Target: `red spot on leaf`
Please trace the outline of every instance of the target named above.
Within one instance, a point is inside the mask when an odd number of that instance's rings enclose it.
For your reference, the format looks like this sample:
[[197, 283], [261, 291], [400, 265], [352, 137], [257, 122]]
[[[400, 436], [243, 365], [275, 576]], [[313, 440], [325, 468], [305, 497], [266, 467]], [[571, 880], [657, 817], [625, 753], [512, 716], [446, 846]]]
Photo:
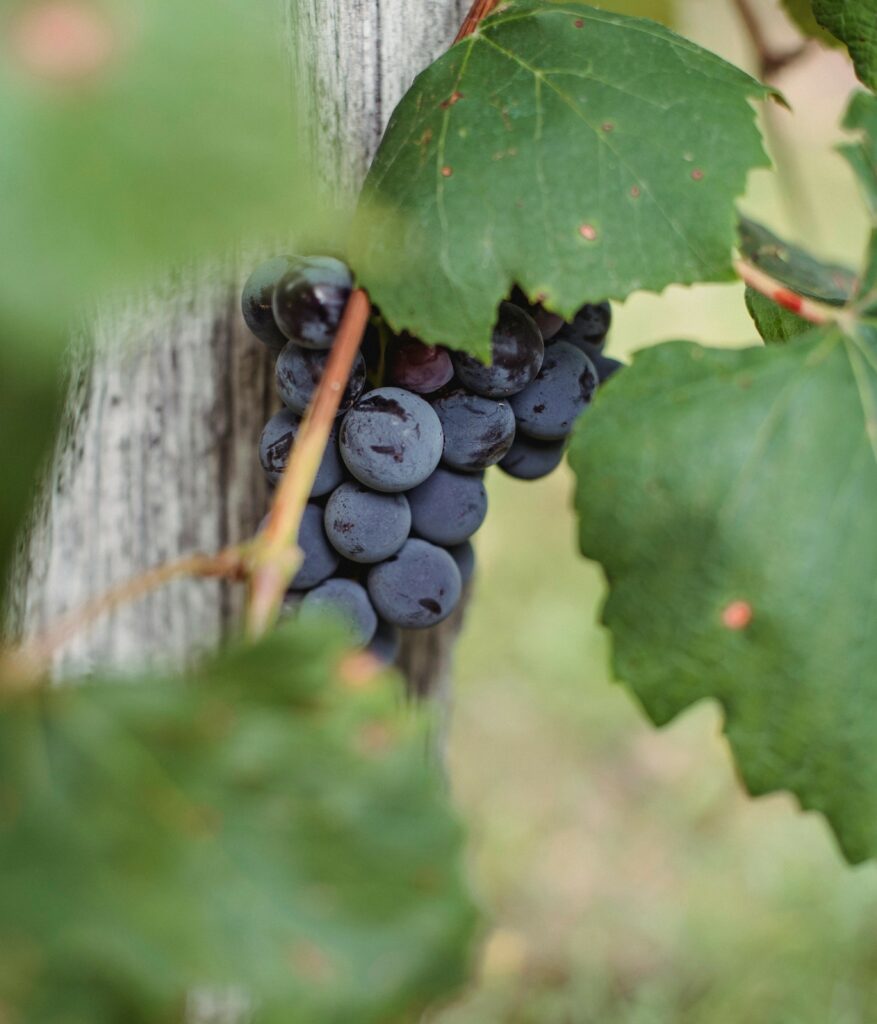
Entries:
[[614, 129], [614, 124], [610, 122], [604, 122], [601, 126], [603, 132], [608, 133], [612, 132]]
[[453, 173], [452, 167], [446, 165], [441, 168], [441, 172], [442, 176], [446, 177], [450, 177]]
[[596, 239], [597, 235], [596, 229], [590, 224], [581, 224], [578, 230], [580, 235], [588, 241], [592, 241]]
[[804, 301], [802, 297], [786, 289], [777, 289], [773, 294], [773, 298], [775, 302], [784, 308], [794, 313], [800, 313]]
[[630, 190], [630, 194], [634, 199], [639, 198], [641, 194], [641, 190], [637, 185], [633, 185]]
[[584, 27], [584, 19], [576, 19], [574, 22], [574, 28], [580, 29]]
[[118, 48], [118, 40], [113, 27], [104, 13], [85, 0], [48, 0], [27, 6], [12, 24], [9, 36], [9, 44], [16, 59], [29, 72], [44, 79], [65, 83], [86, 78], [104, 69]]
[[704, 171], [698, 168], [694, 168], [691, 173], [691, 178], [695, 181], [701, 181], [704, 176]]
[[440, 105], [442, 109], [447, 109], [463, 98], [463, 94], [460, 92], [455, 90], [448, 99], [444, 100]]
[[741, 600], [731, 602], [725, 607], [722, 613], [722, 621], [724, 626], [731, 630], [738, 631], [747, 627], [751, 622], [753, 615], [752, 607], [748, 602]]

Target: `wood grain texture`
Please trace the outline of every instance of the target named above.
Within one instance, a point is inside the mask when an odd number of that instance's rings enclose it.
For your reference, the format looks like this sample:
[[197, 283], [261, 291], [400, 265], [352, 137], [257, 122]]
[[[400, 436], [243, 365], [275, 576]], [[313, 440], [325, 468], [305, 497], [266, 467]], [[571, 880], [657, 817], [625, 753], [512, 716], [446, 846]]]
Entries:
[[[235, 294], [240, 268], [184, 273], [119, 310], [101, 312], [92, 324], [93, 346], [77, 345], [71, 350], [68, 407], [58, 448], [29, 536], [22, 542], [12, 616], [19, 629], [34, 631], [109, 587], [163, 561], [196, 550], [213, 551], [252, 533], [267, 506], [267, 493], [257, 459], [257, 441], [264, 422], [275, 406], [270, 359], [241, 323]], [[363, 178], [393, 108], [418, 72], [450, 44], [469, 6], [459, 0], [284, 0], [285, 28], [293, 55], [295, 89], [313, 98], [308, 141], [320, 163], [326, 187], [339, 205], [349, 205]], [[241, 589], [215, 582], [183, 581], [124, 609], [74, 639], [59, 656], [55, 668], [62, 675], [87, 673], [102, 664], [133, 671], [156, 659], [177, 662], [216, 643], [239, 622]], [[430, 632], [406, 637], [401, 662], [412, 678], [412, 693], [447, 691], [454, 621]]]

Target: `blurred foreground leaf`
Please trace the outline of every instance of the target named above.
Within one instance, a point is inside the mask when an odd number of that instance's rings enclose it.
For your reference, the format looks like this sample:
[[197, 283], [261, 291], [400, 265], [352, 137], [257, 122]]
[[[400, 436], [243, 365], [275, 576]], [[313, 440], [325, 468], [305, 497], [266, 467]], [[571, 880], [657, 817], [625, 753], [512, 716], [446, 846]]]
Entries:
[[213, 253], [235, 241], [284, 232], [314, 206], [311, 198], [303, 203], [289, 78], [283, 61], [277, 11], [269, 0], [186, 0], [73, 0], [63, 3], [7, 1], [0, 14], [0, 139], [0, 217], [0, 306], [41, 325], [68, 328], [75, 311], [102, 289], [142, 283], [142, 275], [165, 270], [172, 261]]
[[727, 733], [748, 789], [755, 794], [788, 788], [805, 807], [825, 813], [851, 862], [877, 855], [877, 599], [877, 544], [871, 516], [877, 500], [877, 337], [862, 327], [853, 338], [833, 329], [815, 330], [792, 344], [734, 351], [710, 350], [684, 341], [664, 344], [638, 354], [632, 366], [611, 381], [578, 426], [569, 457], [578, 478], [577, 500], [583, 553], [603, 564], [610, 589], [602, 617], [613, 636], [615, 674], [633, 690], [652, 719], [661, 725], [704, 697], [718, 698], [725, 711]]
[[359, 686], [341, 681], [334, 670], [340, 652], [332, 634], [286, 626], [256, 648], [233, 651], [190, 678], [125, 685], [99, 682], [6, 701], [0, 708], [0, 1005], [9, 1024], [103, 1024], [180, 1020], [187, 991], [245, 994], [258, 1024], [415, 1021], [428, 1002], [453, 990], [464, 979], [475, 917], [460, 868], [461, 829], [450, 811], [443, 783], [428, 761], [422, 724], [385, 679]]
[[819, 24], [847, 46], [859, 79], [872, 90], [877, 90], [877, 14], [875, 10], [874, 0], [811, 0], [813, 12]]

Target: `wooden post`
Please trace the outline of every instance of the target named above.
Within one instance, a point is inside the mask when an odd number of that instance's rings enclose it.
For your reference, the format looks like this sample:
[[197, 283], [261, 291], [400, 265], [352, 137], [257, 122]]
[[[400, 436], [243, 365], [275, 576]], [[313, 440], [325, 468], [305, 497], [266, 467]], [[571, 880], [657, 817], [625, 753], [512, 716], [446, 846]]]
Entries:
[[[24, 540], [14, 585], [13, 617], [20, 630], [36, 630], [109, 587], [163, 561], [194, 551], [210, 552], [251, 534], [267, 507], [267, 492], [258, 462], [257, 443], [262, 426], [275, 406], [270, 360], [262, 345], [249, 336], [240, 319], [234, 285], [248, 269], [226, 267], [224, 271], [182, 273], [120, 310], [99, 312], [92, 326], [94, 346], [71, 351], [68, 408], [55, 459], [30, 532]], [[417, 73], [451, 44], [469, 4], [462, 0], [284, 0], [289, 47], [296, 56], [294, 82], [312, 104], [311, 142], [326, 182], [341, 203], [350, 202], [363, 178], [390, 113]], [[198, 580], [179, 582], [103, 620], [70, 642], [57, 659], [55, 670], [60, 675], [84, 674], [104, 665], [134, 673], [154, 661], [175, 663], [214, 645], [239, 622], [242, 593], [234, 585]], [[415, 694], [446, 692], [455, 621], [406, 638], [401, 660]]]

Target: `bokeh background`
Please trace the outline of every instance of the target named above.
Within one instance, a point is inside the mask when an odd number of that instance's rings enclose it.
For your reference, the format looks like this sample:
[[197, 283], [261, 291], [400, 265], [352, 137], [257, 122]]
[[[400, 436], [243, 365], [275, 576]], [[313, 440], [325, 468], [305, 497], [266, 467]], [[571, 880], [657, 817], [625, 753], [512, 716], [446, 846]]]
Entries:
[[[735, 778], [716, 705], [704, 702], [661, 731], [653, 729], [609, 671], [610, 639], [597, 622], [604, 591], [600, 570], [578, 558], [567, 470], [533, 486], [489, 472], [491, 511], [476, 541], [480, 568], [457, 658], [456, 695], [449, 756], [452, 785], [471, 835], [471, 871], [488, 919], [477, 978], [461, 999], [429, 1018], [439, 1024], [860, 1024], [877, 1021], [877, 866], [846, 867], [825, 824], [782, 794], [752, 801]], [[839, 121], [855, 81], [844, 55], [817, 47], [775, 79], [794, 112], [773, 104], [762, 119], [778, 173], [756, 172], [742, 207], [778, 231], [832, 259], [855, 263], [864, 246], [867, 224], [851, 174], [833, 148], [842, 138]], [[684, 337], [721, 345], [750, 345], [757, 339], [738, 286], [673, 288], [660, 297], [640, 296], [617, 308], [608, 352], [622, 358], [655, 341]], [[689, 0], [676, 6], [679, 31], [754, 72], [757, 62], [731, 2]], [[776, 3], [753, 5], [777, 49], [794, 46], [798, 38]]]

